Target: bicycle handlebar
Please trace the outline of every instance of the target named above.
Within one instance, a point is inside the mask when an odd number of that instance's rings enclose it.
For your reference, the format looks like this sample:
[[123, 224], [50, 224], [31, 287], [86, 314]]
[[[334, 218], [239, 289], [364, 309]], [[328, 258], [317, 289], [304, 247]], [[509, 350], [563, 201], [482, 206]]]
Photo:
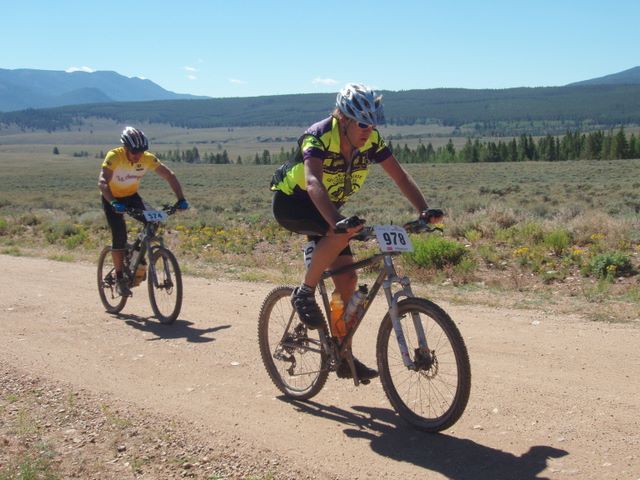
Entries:
[[[417, 233], [439, 231], [444, 230], [435, 223], [431, 223], [432, 219], [439, 221], [445, 214], [441, 209], [427, 209], [420, 214], [418, 220], [406, 223], [404, 226], [408, 233]], [[335, 233], [346, 233], [349, 229], [364, 225], [366, 221], [355, 215], [343, 219], [336, 223], [335, 228]], [[373, 227], [364, 227], [362, 230], [352, 237], [352, 239], [361, 240], [367, 240], [374, 237]]]
[[[144, 213], [145, 209], [140, 209], [132, 207], [126, 207], [125, 211], [128, 215], [137, 220], [144, 223], [147, 223]], [[161, 207], [161, 210], [165, 212], [168, 216], [175, 214], [179, 210], [177, 206], [179, 202], [174, 203], [176, 204], [170, 205], [166, 204]]]
[[[429, 233], [437, 231], [443, 232], [443, 228], [437, 225], [427, 223], [424, 219], [419, 219], [414, 221], [406, 223], [403, 227], [409, 233]], [[366, 241], [376, 237], [374, 226], [367, 226], [351, 238], [351, 240]]]

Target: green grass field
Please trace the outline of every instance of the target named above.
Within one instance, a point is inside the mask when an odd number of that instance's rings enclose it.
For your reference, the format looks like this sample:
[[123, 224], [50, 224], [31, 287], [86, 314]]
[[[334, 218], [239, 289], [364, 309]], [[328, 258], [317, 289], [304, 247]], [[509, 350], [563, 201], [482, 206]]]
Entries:
[[[437, 284], [482, 285], [501, 290], [565, 289], [570, 294], [597, 301], [602, 298], [636, 299], [637, 293], [636, 269], [640, 240], [638, 213], [640, 209], [640, 160], [535, 162], [528, 163], [405, 165], [424, 192], [431, 206], [443, 208], [447, 213], [445, 238], [466, 247], [463, 259], [440, 270], [408, 261], [405, 267], [421, 280]], [[115, 136], [111, 125], [94, 125], [93, 134], [84, 130], [54, 134], [1, 132], [0, 146], [0, 252], [15, 254], [42, 255], [63, 260], [94, 260], [100, 247], [108, 242], [109, 235], [99, 201], [97, 182], [101, 161], [97, 154], [117, 145], [108, 139]], [[188, 273], [224, 275], [251, 280], [298, 281], [302, 238], [288, 234], [271, 219], [269, 182], [275, 166], [168, 163], [177, 174], [193, 209], [170, 219], [166, 237]], [[299, 129], [252, 129], [189, 131], [164, 127], [153, 133], [152, 151], [179, 147], [217, 150], [222, 144], [232, 158], [267, 150], [289, 149]], [[414, 219], [415, 213], [378, 167], [374, 166], [366, 185], [345, 208], [345, 213], [361, 215], [371, 223], [400, 223]], [[141, 195], [154, 204], [173, 202], [173, 195], [165, 182], [151, 172], [142, 182]], [[438, 255], [440, 246], [425, 245]], [[84, 157], [73, 156], [82, 150], [89, 153]], [[60, 155], [53, 155], [53, 147], [58, 147]]]

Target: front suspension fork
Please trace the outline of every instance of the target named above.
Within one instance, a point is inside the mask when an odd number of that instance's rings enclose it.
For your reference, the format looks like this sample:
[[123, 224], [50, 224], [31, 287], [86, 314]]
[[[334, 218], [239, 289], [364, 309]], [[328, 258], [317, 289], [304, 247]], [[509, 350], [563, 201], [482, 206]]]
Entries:
[[[401, 297], [411, 298], [414, 296], [411, 287], [409, 278], [396, 276], [395, 271], [383, 282], [383, 286], [389, 307], [389, 314], [396, 337], [403, 362], [408, 369], [415, 370], [416, 366], [408, 347], [398, 311], [398, 302]], [[418, 312], [412, 312], [412, 319], [418, 342], [420, 352], [428, 353], [429, 351], [423, 325]], [[401, 285], [401, 289], [393, 293], [391, 287], [392, 283], [397, 283]]]

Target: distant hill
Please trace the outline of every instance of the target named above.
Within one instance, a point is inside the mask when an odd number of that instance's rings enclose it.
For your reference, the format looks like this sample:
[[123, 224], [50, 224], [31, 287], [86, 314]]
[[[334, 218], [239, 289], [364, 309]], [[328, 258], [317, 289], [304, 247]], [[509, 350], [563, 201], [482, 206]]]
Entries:
[[[614, 83], [608, 84], [584, 84], [559, 87], [547, 87], [473, 90], [469, 89], [429, 89], [398, 91], [383, 91], [386, 117], [389, 124], [406, 125], [437, 123], [445, 126], [460, 127], [460, 135], [467, 135], [471, 132], [486, 135], [505, 135], [563, 133], [568, 129], [590, 129], [623, 125], [640, 125], [640, 83]], [[30, 109], [0, 113], [0, 126], [14, 124], [21, 128], [54, 131], [80, 125], [90, 118], [105, 118], [121, 123], [163, 123], [178, 127], [195, 128], [246, 126], [306, 126], [330, 114], [335, 102], [335, 93], [228, 98], [194, 99], [190, 100], [170, 99], [162, 100], [105, 102], [105, 97], [115, 96], [115, 92], [94, 86], [73, 89], [58, 93], [59, 98], [65, 97], [69, 102], [78, 96], [94, 103], [43, 109]], [[119, 94], [136, 95], [130, 83]], [[115, 78], [126, 78], [112, 72], [100, 72]], [[152, 82], [135, 79], [125, 79], [146, 82], [167, 93]], [[145, 97], [138, 93], [137, 100]]]
[[[523, 132], [534, 134], [554, 132], [562, 133], [571, 128], [640, 124], [640, 85], [588, 85], [584, 86], [523, 88], [498, 90], [436, 89], [384, 92], [385, 111], [388, 123], [398, 125], [437, 123], [450, 126], [471, 128], [479, 133], [516, 134]], [[56, 130], [80, 124], [92, 117], [111, 119], [119, 123], [163, 123], [178, 127], [199, 128], [242, 126], [308, 125], [330, 114], [335, 101], [335, 94], [302, 94], [259, 97], [114, 103], [67, 106], [50, 109], [28, 110], [0, 114], [0, 124], [16, 124], [22, 128]]]
[[84, 72], [80, 71], [72, 72], [26, 69], [0, 69], [0, 111], [13, 111], [31, 108], [42, 108], [93, 103], [187, 99], [208, 98], [184, 94], [178, 94], [164, 89], [151, 81], [138, 78], [129, 78], [112, 71]]
[[624, 71], [596, 78], [573, 83], [572, 83], [567, 86], [592, 85], [620, 85], [624, 84], [629, 85], [631, 84], [635, 85], [640, 84], [640, 65]]

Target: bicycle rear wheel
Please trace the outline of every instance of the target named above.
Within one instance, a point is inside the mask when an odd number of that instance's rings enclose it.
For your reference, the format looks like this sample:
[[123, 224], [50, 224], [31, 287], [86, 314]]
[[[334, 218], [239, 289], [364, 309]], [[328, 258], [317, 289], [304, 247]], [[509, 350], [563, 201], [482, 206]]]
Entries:
[[168, 324], [173, 323], [180, 313], [183, 296], [183, 288], [180, 268], [176, 258], [169, 250], [163, 247], [156, 247], [150, 253], [150, 263], [147, 282], [149, 295], [151, 306], [156, 318], [163, 324]]
[[[450, 427], [460, 418], [466, 407], [470, 393], [471, 373], [467, 350], [459, 330], [446, 312], [430, 301], [418, 298], [409, 298], [398, 303], [398, 313], [409, 351], [416, 368], [412, 369], [405, 367], [393, 330], [390, 314], [385, 316], [379, 329], [376, 349], [381, 383], [390, 402], [394, 408], [403, 419], [416, 428], [430, 432], [438, 432]], [[427, 341], [429, 353], [420, 352], [414, 320], [421, 322]]]
[[258, 323], [258, 335], [260, 351], [263, 363], [271, 379], [277, 388], [288, 397], [302, 400], [311, 398], [322, 389], [328, 378], [327, 358], [320, 341], [319, 330], [309, 330], [299, 319], [291, 304], [290, 298], [294, 287], [280, 286], [272, 290], [265, 299], [260, 311]]
[[116, 274], [111, 253], [112, 249], [107, 246], [101, 252], [99, 256], [97, 270], [97, 279], [98, 289], [101, 301], [107, 312], [115, 314], [120, 312], [124, 307], [127, 301], [128, 297], [124, 297], [119, 295], [116, 290]]

